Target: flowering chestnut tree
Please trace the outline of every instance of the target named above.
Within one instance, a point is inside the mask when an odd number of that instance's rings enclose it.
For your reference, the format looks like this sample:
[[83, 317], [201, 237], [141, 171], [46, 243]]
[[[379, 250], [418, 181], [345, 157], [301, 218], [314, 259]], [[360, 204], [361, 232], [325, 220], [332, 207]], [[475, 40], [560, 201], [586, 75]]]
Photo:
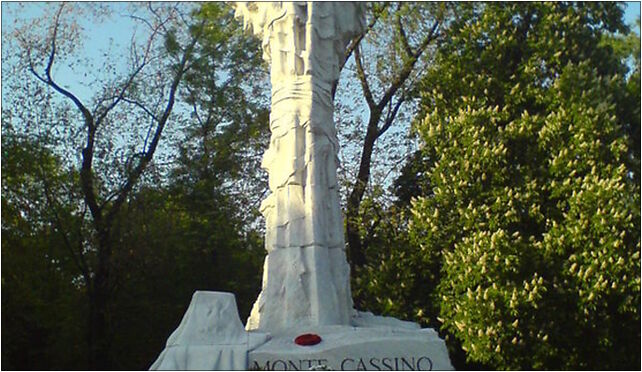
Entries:
[[[426, 81], [423, 105], [426, 115], [415, 127], [423, 141], [429, 192], [413, 199], [410, 235], [418, 246], [416, 255], [426, 262], [438, 262], [440, 278], [435, 297], [443, 330], [460, 343], [468, 361], [498, 369], [587, 368], [637, 368], [640, 364], [640, 295], [639, 64], [634, 72], [614, 54], [606, 36], [625, 31], [621, 22], [622, 14], [618, 4], [529, 3], [520, 5], [492, 3], [471, 7], [447, 42]], [[629, 87], [637, 82], [637, 91]]]

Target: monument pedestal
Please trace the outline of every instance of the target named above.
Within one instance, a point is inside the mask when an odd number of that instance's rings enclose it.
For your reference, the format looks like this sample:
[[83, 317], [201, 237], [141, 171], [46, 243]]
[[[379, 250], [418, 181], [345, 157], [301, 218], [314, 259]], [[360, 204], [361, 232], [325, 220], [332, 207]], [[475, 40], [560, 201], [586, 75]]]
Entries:
[[[310, 370], [319, 369], [342, 370], [452, 370], [445, 344], [433, 329], [422, 329], [415, 323], [355, 311], [351, 320], [352, 325], [299, 326], [274, 334], [244, 330], [239, 318], [234, 297], [229, 293], [197, 291], [179, 326], [168, 339], [166, 347], [150, 369], [157, 370]], [[321, 337], [321, 343], [309, 346], [299, 346], [294, 341], [296, 337], [310, 332]]]
[[149, 370], [246, 370], [248, 363], [248, 351], [253, 349], [265, 343], [269, 338], [268, 334], [260, 332], [246, 332], [240, 320], [234, 295], [230, 293], [205, 291], [195, 291], [190, 304], [178, 327], [167, 340], [165, 348]]
[[[383, 327], [373, 328], [342, 326], [319, 326], [302, 328], [274, 336], [265, 344], [249, 352], [249, 370], [297, 370], [301, 371], [318, 369], [345, 370], [452, 370], [445, 344], [432, 329], [415, 329]], [[322, 340], [318, 345], [302, 346], [295, 344], [294, 339], [303, 333], [313, 333], [319, 335]]]

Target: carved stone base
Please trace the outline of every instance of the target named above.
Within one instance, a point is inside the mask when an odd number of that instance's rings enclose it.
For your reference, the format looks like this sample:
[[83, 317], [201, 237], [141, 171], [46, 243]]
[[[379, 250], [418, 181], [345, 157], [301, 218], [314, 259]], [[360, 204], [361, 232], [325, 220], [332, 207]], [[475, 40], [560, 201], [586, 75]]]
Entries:
[[[299, 328], [272, 338], [265, 344], [249, 352], [249, 370], [305, 370], [318, 369], [345, 370], [453, 370], [444, 341], [440, 339], [434, 329], [416, 329], [384, 327], [373, 328], [341, 326]], [[321, 343], [311, 346], [300, 346], [294, 343], [294, 339], [302, 333], [316, 333], [322, 338]]]
[[[347, 325], [299, 326], [271, 334], [256, 331], [248, 332], [244, 331], [237, 312], [234, 296], [228, 293], [197, 291], [179, 326], [168, 339], [166, 347], [149, 369], [154, 370], [299, 370], [322, 369], [345, 370], [452, 370], [445, 344], [433, 329], [422, 329], [415, 323], [354, 311]], [[321, 342], [311, 346], [300, 346], [294, 343], [295, 337], [312, 332], [321, 337]]]
[[206, 291], [196, 291], [188, 308], [176, 330], [169, 336], [165, 348], [149, 370], [243, 370], [247, 368], [248, 360], [248, 351], [265, 343], [269, 338], [268, 334], [257, 332], [246, 332], [239, 318], [238, 312], [234, 295], [230, 293]]

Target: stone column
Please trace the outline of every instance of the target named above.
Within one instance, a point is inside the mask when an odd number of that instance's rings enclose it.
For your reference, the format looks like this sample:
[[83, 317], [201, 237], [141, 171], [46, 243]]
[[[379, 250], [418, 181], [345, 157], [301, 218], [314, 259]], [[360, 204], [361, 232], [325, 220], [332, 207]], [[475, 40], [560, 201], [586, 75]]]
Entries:
[[269, 173], [269, 186], [271, 193], [262, 203], [261, 210], [266, 220], [265, 246], [268, 254], [265, 260], [262, 291], [255, 303], [245, 328], [277, 333], [296, 326], [337, 325], [348, 325], [352, 312], [349, 267], [346, 259], [342, 220], [336, 175], [339, 148], [333, 117], [332, 85], [339, 77], [339, 67], [349, 40], [364, 29], [363, 5], [355, 3], [280, 2], [270, 3], [250, 3], [237, 3], [237, 16], [242, 17], [246, 28], [251, 28], [262, 40], [264, 57], [270, 64], [272, 90], [270, 122], [271, 137], [269, 147], [264, 155], [262, 165]]

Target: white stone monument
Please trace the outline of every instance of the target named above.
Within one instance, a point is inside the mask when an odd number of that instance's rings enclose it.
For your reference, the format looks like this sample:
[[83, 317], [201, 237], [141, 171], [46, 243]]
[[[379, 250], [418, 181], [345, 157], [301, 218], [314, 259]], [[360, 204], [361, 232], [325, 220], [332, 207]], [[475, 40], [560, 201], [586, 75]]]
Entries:
[[[452, 369], [445, 344], [433, 329], [421, 329], [417, 324], [355, 311], [353, 307], [350, 289], [349, 267], [346, 256], [336, 174], [339, 146], [333, 119], [332, 85], [339, 79], [339, 70], [348, 42], [365, 28], [363, 4], [351, 2], [277, 2], [272, 3], [238, 2], [235, 15], [243, 18], [245, 27], [261, 38], [264, 57], [270, 65], [272, 92], [270, 121], [271, 139], [261, 165], [268, 170], [270, 194], [260, 207], [266, 221], [265, 247], [268, 253], [265, 259], [262, 290], [242, 331], [232, 295], [213, 292], [197, 292], [179, 327], [168, 339], [167, 346], [150, 369], [249, 369], [286, 370], [330, 369], [341, 370], [417, 370]], [[295, 338], [303, 334], [318, 334], [320, 342], [314, 345], [302, 346], [295, 343]]]
[[266, 220], [265, 246], [268, 253], [265, 261], [262, 291], [254, 306], [246, 327], [274, 332], [300, 325], [346, 325], [350, 323], [352, 304], [349, 281], [349, 267], [346, 258], [336, 173], [339, 147], [333, 117], [332, 85], [339, 77], [339, 67], [347, 43], [362, 30], [363, 15], [361, 5], [353, 3], [310, 2], [284, 3], [241, 3], [237, 5], [237, 14], [243, 18], [246, 26], [262, 39], [263, 54], [270, 66], [272, 92], [270, 121], [271, 139], [262, 164], [269, 174], [269, 186], [271, 193], [262, 203], [261, 210]]

